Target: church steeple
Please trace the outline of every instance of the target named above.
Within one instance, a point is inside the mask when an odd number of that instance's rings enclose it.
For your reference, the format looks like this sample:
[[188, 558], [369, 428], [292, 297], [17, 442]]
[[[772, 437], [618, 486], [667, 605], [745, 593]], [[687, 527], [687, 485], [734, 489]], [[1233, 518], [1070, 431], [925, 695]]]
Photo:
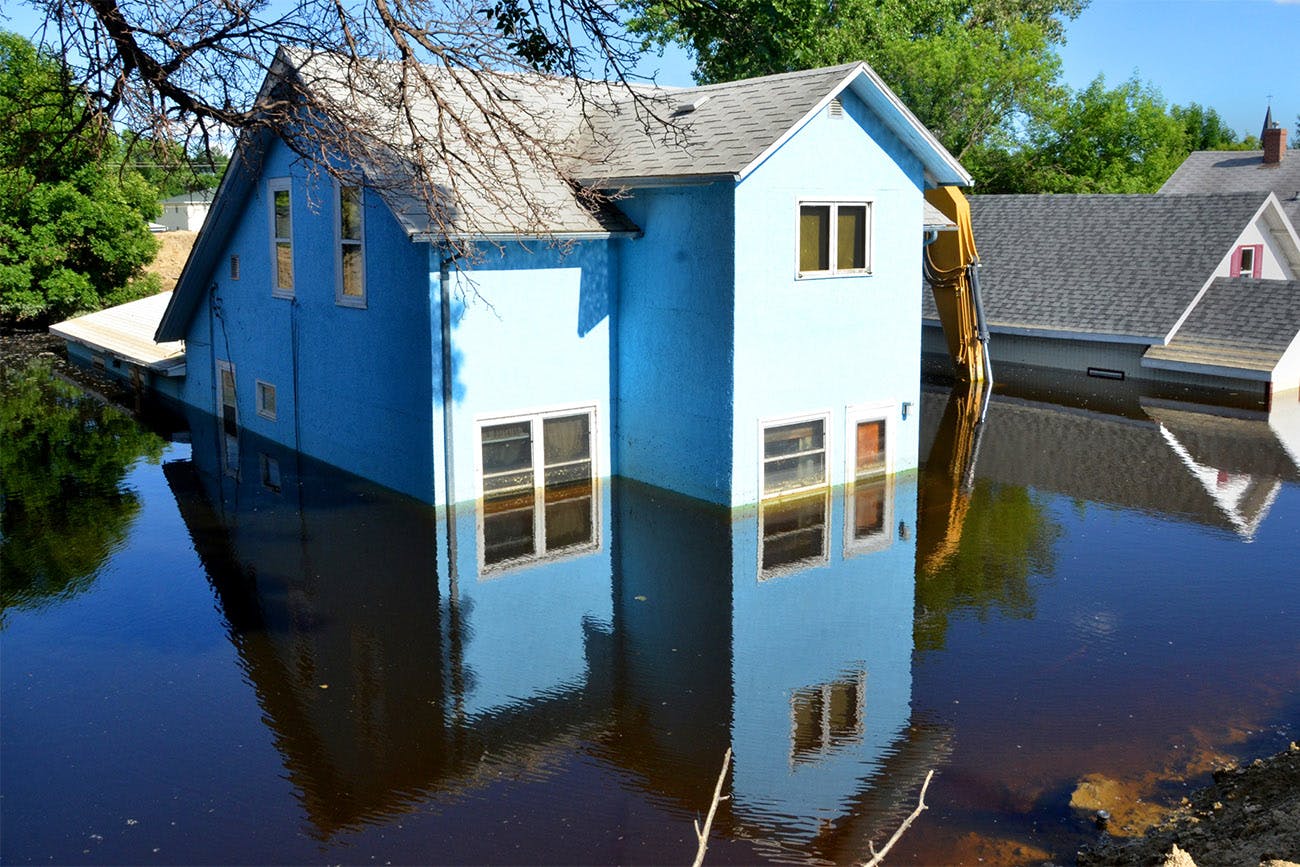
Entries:
[[1261, 143], [1265, 137], [1267, 131], [1273, 127], [1273, 123], [1271, 115], [1271, 104], [1267, 108], [1260, 136]]

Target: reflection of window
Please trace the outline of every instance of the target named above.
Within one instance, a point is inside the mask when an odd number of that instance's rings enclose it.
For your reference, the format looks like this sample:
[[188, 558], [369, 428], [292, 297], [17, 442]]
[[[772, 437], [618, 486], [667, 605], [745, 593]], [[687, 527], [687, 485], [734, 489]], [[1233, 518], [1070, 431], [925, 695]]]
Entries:
[[482, 563], [485, 567], [588, 549], [596, 544], [596, 495], [593, 451], [594, 409], [586, 408], [482, 422], [479, 429], [480, 443], [482, 505], [480, 517]]
[[760, 505], [760, 580], [792, 573], [806, 566], [827, 560], [827, 530], [829, 506], [829, 490], [825, 488], [813, 492], [765, 502]]
[[263, 453], [259, 453], [259, 459], [261, 482], [264, 488], [275, 493], [281, 493], [281, 479], [279, 461]]
[[894, 404], [848, 409], [848, 439], [850, 444], [845, 491], [845, 556], [888, 547], [892, 542], [893, 479], [890, 472], [892, 463], [890, 435]]
[[363, 246], [363, 201], [361, 188], [356, 186], [340, 186], [338, 203], [339, 209], [339, 282], [336, 300], [340, 305], [365, 307], [364, 257]]
[[271, 179], [268, 185], [270, 191], [272, 216], [272, 254], [273, 294], [292, 295], [294, 288], [290, 186], [289, 178]]
[[796, 764], [816, 761], [836, 747], [859, 740], [865, 729], [865, 671], [859, 670], [833, 682], [797, 690], [791, 696], [792, 739], [791, 760]]
[[276, 420], [276, 391], [275, 386], [260, 380], [255, 381], [256, 409], [258, 415], [273, 421]]
[[865, 273], [870, 271], [869, 242], [871, 207], [869, 203], [801, 203], [799, 209], [799, 249], [798, 276], [829, 275], [841, 273]]

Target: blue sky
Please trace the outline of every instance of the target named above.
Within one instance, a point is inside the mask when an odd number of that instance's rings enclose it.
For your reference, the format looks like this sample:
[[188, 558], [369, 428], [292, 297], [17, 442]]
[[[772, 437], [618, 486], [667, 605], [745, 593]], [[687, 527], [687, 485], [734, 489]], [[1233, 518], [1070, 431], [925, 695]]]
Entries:
[[[1087, 9], [1067, 27], [1067, 43], [1061, 50], [1064, 81], [1073, 87], [1084, 87], [1100, 73], [1113, 85], [1135, 75], [1157, 87], [1169, 103], [1185, 104], [1194, 101], [1215, 108], [1236, 132], [1258, 134], [1271, 93], [1274, 119], [1285, 125], [1294, 139], [1296, 118], [1300, 111], [1300, 0], [1093, 0]], [[691, 64], [683, 51], [670, 51], [662, 58], [648, 58], [646, 69], [658, 68], [660, 83], [689, 86]], [[8, 9], [0, 10], [0, 25], [30, 34], [37, 19], [29, 5], [7, 2]]]

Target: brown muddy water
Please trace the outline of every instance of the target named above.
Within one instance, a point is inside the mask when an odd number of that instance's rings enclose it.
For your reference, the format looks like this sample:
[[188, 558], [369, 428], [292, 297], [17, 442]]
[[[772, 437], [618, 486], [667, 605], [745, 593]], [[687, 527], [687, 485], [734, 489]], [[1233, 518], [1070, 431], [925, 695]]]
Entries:
[[537, 553], [495, 561], [478, 550], [513, 550], [510, 524], [460, 509], [451, 528], [435, 511], [249, 436], [228, 444], [208, 417], [168, 439], [38, 368], [6, 371], [0, 428], [0, 579], [0, 862], [19, 863], [689, 863], [725, 749], [735, 750], [706, 863], [842, 863], [865, 860], [913, 808], [925, 772], [935, 770], [924, 812], [888, 863], [1071, 863], [1079, 846], [1098, 838], [1092, 811], [1110, 809], [1112, 833], [1129, 833], [1206, 780], [1218, 761], [1275, 752], [1300, 733], [1300, 423], [1295, 412], [1212, 414], [1134, 397], [1091, 408], [998, 393], [978, 427], [963, 395], [928, 389], [923, 399], [922, 471], [846, 492], [838, 488], [784, 507], [735, 514], [617, 479], [592, 491], [594, 517]]

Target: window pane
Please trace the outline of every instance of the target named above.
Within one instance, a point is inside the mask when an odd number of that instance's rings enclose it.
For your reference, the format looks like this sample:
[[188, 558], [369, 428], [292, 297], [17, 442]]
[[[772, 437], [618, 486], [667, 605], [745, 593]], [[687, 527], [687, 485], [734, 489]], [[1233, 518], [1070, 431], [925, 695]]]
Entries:
[[342, 187], [340, 195], [340, 220], [341, 238], [345, 240], [361, 240], [361, 192], [359, 187]]
[[290, 205], [289, 190], [276, 190], [274, 194], [275, 238], [289, 238], [291, 234]]
[[543, 437], [544, 461], [547, 466], [572, 461], [590, 459], [590, 419], [586, 413], [578, 415], [545, 419], [543, 423]]
[[533, 492], [530, 486], [526, 492], [506, 497], [485, 497], [483, 524], [484, 546], [484, 562], [489, 565], [535, 553], [534, 504]]
[[[496, 474], [514, 471], [527, 471], [528, 485], [531, 489], [532, 447], [531, 426], [530, 422], [524, 421], [499, 425], [485, 426], [482, 430], [482, 451], [483, 473], [488, 474]], [[485, 489], [489, 486], [485, 478]]]
[[364, 293], [363, 288], [363, 270], [362, 251], [360, 245], [352, 243], [344, 243], [341, 248], [342, 266], [342, 295], [350, 297], [362, 297]]
[[811, 559], [821, 558], [825, 551], [825, 542], [828, 496], [823, 491], [812, 495], [766, 506], [762, 509], [762, 567], [765, 571]]
[[276, 243], [276, 265], [277, 275], [276, 288], [292, 290], [294, 285], [293, 276], [293, 268], [292, 249], [290, 243], [281, 241]]
[[264, 384], [258, 384], [259, 393], [260, 407], [266, 414], [275, 415], [276, 411], [276, 396], [274, 387]]
[[235, 394], [235, 384], [234, 375], [232, 371], [228, 369], [221, 369], [220, 373], [222, 401], [224, 405], [234, 406], [236, 401]]
[[817, 419], [766, 428], [764, 432], [764, 458], [771, 458], [824, 448], [824, 420]]
[[799, 270], [803, 272], [827, 271], [830, 267], [829, 250], [830, 218], [830, 207], [826, 205], [800, 207]]
[[854, 510], [853, 531], [855, 540], [873, 537], [883, 532], [886, 512], [886, 496], [888, 492], [888, 481], [881, 476], [873, 481], [856, 483], [853, 487], [853, 506]]
[[885, 469], [885, 419], [880, 419], [867, 422], [862, 422], [857, 425], [856, 444], [856, 475], [881, 471]]
[[568, 498], [553, 502], [551, 490], [547, 492], [545, 512], [545, 540], [546, 550], [551, 551], [561, 548], [590, 543], [593, 537], [594, 529], [592, 519], [592, 498], [590, 494], [590, 486], [586, 486], [586, 496]]
[[841, 270], [862, 269], [866, 268], [866, 206], [846, 206], [842, 205], [838, 207], [837, 226], [837, 252], [836, 267]]
[[825, 478], [825, 453], [812, 454], [772, 461], [765, 465], [764, 482], [764, 493], [769, 494], [822, 483]]

